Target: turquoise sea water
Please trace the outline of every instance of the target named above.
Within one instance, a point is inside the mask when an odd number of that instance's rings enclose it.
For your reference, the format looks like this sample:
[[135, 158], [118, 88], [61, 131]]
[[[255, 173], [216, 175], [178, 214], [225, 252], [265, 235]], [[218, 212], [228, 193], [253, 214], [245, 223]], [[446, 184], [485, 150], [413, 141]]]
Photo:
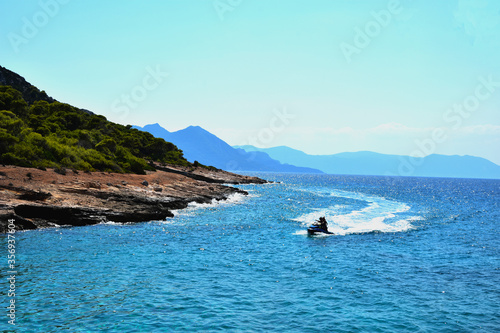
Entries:
[[[328, 332], [495, 332], [500, 330], [500, 264], [499, 260], [500, 180], [486, 180], [266, 174], [261, 176], [281, 183], [238, 186], [250, 192], [248, 197], [236, 196], [224, 204], [194, 205], [166, 221], [132, 224], [115, 224], [21, 232], [16, 233], [16, 331], [21, 332]], [[304, 231], [318, 216], [326, 216], [335, 235], [311, 237]], [[5, 310], [8, 287], [6, 269], [2, 268], [2, 298]], [[0, 332], [13, 331], [4, 310]], [[7, 249], [7, 239], [1, 235], [1, 249]]]

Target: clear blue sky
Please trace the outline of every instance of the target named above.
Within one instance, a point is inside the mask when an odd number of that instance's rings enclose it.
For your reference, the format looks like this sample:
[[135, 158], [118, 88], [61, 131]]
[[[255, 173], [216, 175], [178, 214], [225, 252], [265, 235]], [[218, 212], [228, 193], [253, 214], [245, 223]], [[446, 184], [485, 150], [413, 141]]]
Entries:
[[18, 73], [56, 99], [105, 115], [110, 120], [125, 124], [144, 125], [156, 122], [171, 131], [198, 124], [231, 144], [254, 144], [261, 147], [285, 145], [313, 154], [328, 154], [346, 151], [369, 150], [384, 153], [418, 156], [433, 153], [482, 156], [500, 165], [500, 1], [476, 0], [415, 1], [407, 0], [172, 0], [152, 1], [0, 0], [0, 64]]

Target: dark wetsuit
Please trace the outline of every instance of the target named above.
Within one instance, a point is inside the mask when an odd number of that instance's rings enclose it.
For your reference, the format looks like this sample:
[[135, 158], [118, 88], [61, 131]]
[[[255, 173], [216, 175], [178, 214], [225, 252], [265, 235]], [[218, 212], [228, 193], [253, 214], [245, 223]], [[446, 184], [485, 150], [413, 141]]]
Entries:
[[318, 222], [319, 222], [320, 228], [326, 231], [328, 231], [328, 224], [325, 218], [323, 217], [321, 218], [320, 218]]

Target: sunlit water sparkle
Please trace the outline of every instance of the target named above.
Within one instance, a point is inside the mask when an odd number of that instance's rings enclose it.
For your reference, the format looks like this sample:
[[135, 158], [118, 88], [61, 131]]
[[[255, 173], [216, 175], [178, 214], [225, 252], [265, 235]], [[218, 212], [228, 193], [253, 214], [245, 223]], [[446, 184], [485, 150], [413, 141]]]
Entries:
[[[500, 181], [485, 180], [365, 177], [357, 176], [298, 175], [266, 174], [261, 176], [281, 183], [238, 186], [250, 192], [248, 197], [236, 196], [224, 203], [194, 204], [167, 220], [133, 224], [103, 224], [94, 226], [50, 229], [17, 233], [17, 331], [22, 332], [169, 332], [173, 331], [196, 332], [228, 331], [233, 332], [438, 332], [492, 332], [500, 330], [499, 307], [499, 217]], [[307, 236], [306, 227], [320, 216], [326, 216], [333, 235], [315, 237]], [[5, 333], [10, 327], [4, 316], [0, 326]], [[1, 236], [2, 248], [6, 250], [6, 238]], [[5, 294], [8, 285], [4, 282], [1, 293]], [[6, 273], [2, 270], [1, 280], [6, 281]]]

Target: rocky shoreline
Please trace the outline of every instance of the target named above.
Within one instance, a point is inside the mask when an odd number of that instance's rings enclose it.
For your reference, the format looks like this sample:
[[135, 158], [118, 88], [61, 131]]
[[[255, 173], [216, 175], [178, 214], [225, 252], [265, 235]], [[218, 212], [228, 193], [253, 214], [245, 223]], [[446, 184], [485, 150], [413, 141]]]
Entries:
[[267, 182], [259, 178], [239, 175], [223, 171], [213, 171], [203, 168], [182, 168], [175, 166], [157, 166], [157, 171], [149, 172], [145, 175], [96, 172], [89, 173], [84, 171], [52, 169], [43, 170], [11, 166], [0, 167], [0, 233], [6, 233], [8, 221], [13, 220], [17, 230], [26, 230], [59, 226], [81, 226], [109, 222], [141, 222], [164, 219], [173, 216], [172, 210], [183, 209], [191, 202], [208, 203], [214, 200], [224, 200], [235, 194], [248, 194], [244, 191], [224, 184], [261, 184]]

